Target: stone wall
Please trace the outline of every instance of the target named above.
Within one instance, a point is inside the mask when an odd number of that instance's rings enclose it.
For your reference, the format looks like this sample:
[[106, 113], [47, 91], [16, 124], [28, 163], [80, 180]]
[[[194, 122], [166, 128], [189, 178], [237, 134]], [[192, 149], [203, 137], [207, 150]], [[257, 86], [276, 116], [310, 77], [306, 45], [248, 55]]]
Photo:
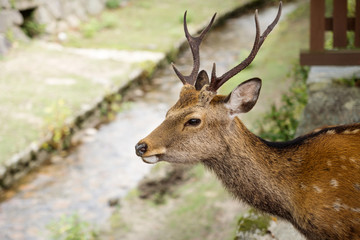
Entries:
[[346, 67], [319, 67], [312, 67], [307, 80], [307, 86], [309, 94], [308, 103], [304, 110], [302, 119], [297, 130], [297, 134], [298, 136], [309, 132], [317, 128], [328, 125], [336, 125], [360, 122], [360, 66]]
[[89, 16], [98, 14], [105, 9], [106, 0], [0, 0], [0, 55], [4, 54], [10, 46], [10, 38], [19, 39], [25, 41], [28, 39], [20, 27], [24, 22], [24, 14], [32, 14], [34, 21], [44, 26], [45, 33], [52, 34], [56, 34], [66, 30], [66, 29], [78, 27], [81, 22], [86, 20]]

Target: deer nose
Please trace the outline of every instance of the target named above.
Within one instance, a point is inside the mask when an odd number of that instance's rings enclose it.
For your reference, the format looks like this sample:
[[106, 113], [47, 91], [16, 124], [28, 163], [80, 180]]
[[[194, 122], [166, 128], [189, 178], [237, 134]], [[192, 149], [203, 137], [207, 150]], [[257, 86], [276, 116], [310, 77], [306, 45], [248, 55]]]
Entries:
[[136, 143], [135, 150], [136, 150], [136, 154], [141, 157], [141, 156], [145, 154], [148, 148], [147, 144], [145, 143], [138, 143], [137, 145]]

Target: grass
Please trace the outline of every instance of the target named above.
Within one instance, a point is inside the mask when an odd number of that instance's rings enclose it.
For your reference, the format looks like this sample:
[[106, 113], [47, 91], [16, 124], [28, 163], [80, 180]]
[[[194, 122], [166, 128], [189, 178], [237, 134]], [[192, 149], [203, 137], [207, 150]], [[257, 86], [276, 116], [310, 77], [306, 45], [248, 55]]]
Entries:
[[95, 240], [99, 239], [97, 231], [94, 226], [89, 223], [85, 221], [77, 214], [70, 215], [64, 215], [58, 219], [50, 223], [47, 227], [48, 231], [49, 231], [50, 239], [57, 240]]
[[[80, 111], [84, 104], [90, 104], [97, 98], [107, 93], [112, 86], [119, 85], [128, 79], [126, 75], [136, 66], [122, 65], [124, 72], [113, 70], [119, 68], [119, 64], [110, 60], [94, 60], [70, 54], [40, 48], [37, 44], [32, 44], [21, 49], [16, 49], [0, 63], [1, 68], [5, 69], [0, 76], [0, 87], [1, 91], [0, 100], [0, 163], [4, 161], [17, 152], [27, 147], [30, 143], [42, 139], [51, 127], [61, 125], [69, 117]], [[101, 78], [109, 79], [109, 85], [99, 82]], [[62, 102], [60, 106], [56, 106], [58, 102]]]
[[[256, 57], [251, 66], [244, 70], [239, 74], [230, 80], [220, 89], [221, 93], [227, 94], [233, 90], [238, 84], [247, 79], [258, 77], [262, 79], [262, 88], [258, 102], [254, 109], [242, 117], [246, 125], [251, 128], [254, 127], [252, 123], [258, 119], [259, 113], [265, 113], [270, 107], [272, 103], [278, 104], [281, 99], [281, 93], [288, 91], [289, 85], [293, 80], [290, 73], [293, 71], [293, 66], [299, 63], [299, 53], [301, 49], [307, 48], [309, 35], [308, 34], [308, 23], [309, 11], [307, 3], [303, 3], [283, 21], [270, 33]], [[248, 54], [240, 53], [239, 58], [239, 63]]]
[[[78, 32], [70, 32], [69, 41], [64, 45], [73, 47], [96, 48], [103, 47], [119, 49], [136, 50], [169, 51], [173, 46], [173, 44], [183, 37], [182, 24], [184, 11], [188, 10], [188, 16], [189, 28], [192, 29], [207, 20], [216, 12], [221, 13], [227, 11], [251, 1], [247, 0], [236, 1], [234, 0], [212, 0], [204, 2], [200, 1], [183, 0], [179, 1], [143, 0], [130, 1], [130, 6], [110, 11], [104, 13], [100, 16], [92, 19], [92, 29], [95, 29], [96, 34], [92, 34], [90, 38], [84, 38], [82, 34]], [[116, 29], [101, 29], [96, 27], [102, 20], [105, 13], [109, 18], [116, 19]]]

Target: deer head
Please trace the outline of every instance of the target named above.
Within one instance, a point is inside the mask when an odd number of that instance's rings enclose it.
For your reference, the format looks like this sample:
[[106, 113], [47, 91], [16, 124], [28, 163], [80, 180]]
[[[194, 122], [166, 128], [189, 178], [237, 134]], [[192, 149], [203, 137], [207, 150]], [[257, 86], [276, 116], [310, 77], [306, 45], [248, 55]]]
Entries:
[[204, 161], [222, 153], [228, 146], [229, 137], [234, 129], [233, 127], [235, 119], [238, 121], [236, 115], [240, 113], [245, 113], [251, 110], [257, 101], [261, 87], [261, 80], [258, 78], [253, 78], [244, 82], [239, 85], [227, 96], [217, 95], [217, 91], [225, 82], [244, 69], [252, 62], [268, 34], [270, 33], [280, 18], [282, 6], [281, 1], [280, 3], [277, 15], [274, 20], [261, 35], [259, 26], [257, 9], [255, 13], [256, 35], [253, 47], [248, 57], [239, 64], [218, 78], [216, 75], [216, 66], [214, 62], [210, 81], [207, 73], [203, 70], [199, 72], [200, 62], [200, 54], [199, 49], [201, 42], [215, 20], [216, 13], [212, 18], [208, 26], [202, 31], [198, 37], [191, 36], [188, 30], [186, 22], [186, 11], [184, 15], [184, 31], [193, 55], [193, 68], [189, 76], [185, 76], [180, 73], [176, 67], [172, 65], [175, 72], [184, 85], [181, 90], [179, 99], [175, 105], [167, 112], [165, 121], [145, 138], [140, 141], [136, 146], [136, 154], [141, 157], [146, 163], [155, 163], [159, 161], [164, 161], [180, 163], [195, 163], [200, 161]]

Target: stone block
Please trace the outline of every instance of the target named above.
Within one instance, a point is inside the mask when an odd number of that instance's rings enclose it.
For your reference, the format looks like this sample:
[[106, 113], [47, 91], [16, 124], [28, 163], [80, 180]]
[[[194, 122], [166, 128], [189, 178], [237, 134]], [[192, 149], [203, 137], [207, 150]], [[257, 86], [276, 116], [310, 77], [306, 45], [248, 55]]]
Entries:
[[336, 125], [360, 122], [360, 88], [356, 87], [336, 86], [328, 87], [320, 91], [310, 92], [308, 103], [304, 110], [303, 115], [296, 134], [298, 136], [309, 132], [317, 128], [329, 125]]
[[10, 11], [10, 18], [12, 23], [16, 25], [20, 25], [23, 24], [24, 20], [23, 17], [19, 11], [15, 10], [8, 10], [6, 11]]
[[54, 0], [50, 1], [46, 1], [46, 3], [42, 6], [47, 9], [52, 16], [56, 19], [59, 20], [63, 18], [63, 8], [62, 4], [60, 0]]
[[13, 176], [11, 174], [7, 173], [4, 177], [5, 178], [1, 179], [1, 184], [4, 188], [8, 188], [13, 184], [14, 180]]
[[16, 0], [15, 2], [14, 0], [15, 8], [19, 10], [24, 10], [36, 8], [41, 5], [42, 1], [38, 0]]
[[8, 52], [11, 47], [11, 43], [6, 38], [3, 34], [0, 34], [0, 56], [4, 55]]
[[73, 15], [69, 15], [66, 19], [66, 21], [70, 27], [75, 28], [79, 27], [79, 26], [81, 22], [78, 18], [77, 16]]
[[11, 5], [9, 0], [0, 0], [0, 7], [7, 9], [11, 9]]
[[64, 18], [66, 19], [69, 16], [73, 15], [75, 16], [82, 21], [86, 20], [87, 19], [87, 15], [85, 7], [84, 8], [85, 4], [83, 4], [79, 1], [71, 1], [67, 0], [63, 5]]
[[52, 22], [56, 22], [56, 20], [47, 8], [43, 6], [42, 6], [38, 8], [37, 8], [34, 13], [34, 19], [37, 23], [42, 24], [48, 24]]
[[0, 165], [0, 179], [3, 179], [5, 176], [7, 172], [7, 170], [5, 166]]
[[57, 23], [57, 32], [63, 32], [67, 30], [69, 26], [68, 26], [67, 22], [66, 22], [62, 20], [58, 22]]
[[13, 33], [14, 39], [19, 40], [24, 42], [28, 42], [30, 40], [29, 38], [23, 31], [20, 27], [14, 26], [9, 30]]
[[336, 81], [340, 79], [350, 79], [354, 77], [360, 78], [360, 66], [343, 66], [339, 67], [331, 66], [315, 66], [310, 69], [309, 75], [307, 80], [307, 84], [309, 91], [318, 91], [334, 85], [334, 83], [337, 85]]
[[104, 4], [99, 0], [88, 0], [86, 4], [86, 6], [87, 12], [91, 15], [96, 15], [100, 13], [104, 10]]
[[21, 14], [17, 11], [12, 9], [8, 9], [0, 11], [0, 33], [6, 33], [9, 28], [10, 28], [14, 25], [21, 25], [23, 22], [23, 18]]
[[47, 24], [46, 24], [45, 28], [45, 32], [51, 34], [56, 33], [57, 31], [57, 22], [53, 21], [54, 22], [51, 22]]

